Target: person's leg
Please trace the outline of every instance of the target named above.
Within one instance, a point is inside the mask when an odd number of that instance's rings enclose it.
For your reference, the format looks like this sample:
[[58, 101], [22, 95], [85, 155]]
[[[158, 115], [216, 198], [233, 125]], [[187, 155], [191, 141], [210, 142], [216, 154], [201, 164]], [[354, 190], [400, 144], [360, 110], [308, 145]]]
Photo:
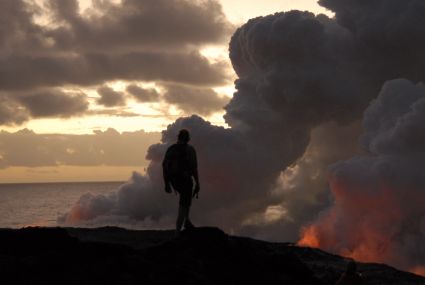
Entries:
[[180, 204], [179, 203], [178, 216], [176, 222], [176, 231], [179, 232], [182, 230], [183, 224], [186, 218], [186, 211], [185, 207]]
[[185, 215], [184, 224], [184, 228], [186, 229], [190, 229], [194, 228], [193, 224], [191, 222], [189, 217], [191, 204], [192, 200], [192, 192], [193, 186], [191, 178], [190, 180], [188, 180], [185, 188], [182, 201], [182, 205], [184, 205], [185, 209], [184, 213]]
[[176, 229], [179, 233], [182, 230], [183, 224], [186, 229], [190, 228], [194, 228], [189, 218], [189, 215], [192, 197], [192, 190], [193, 186], [192, 181], [191, 179], [184, 179], [181, 183], [178, 188], [179, 196], [179, 208], [178, 215], [176, 223]]
[[194, 228], [194, 226], [191, 221], [189, 217], [190, 209], [190, 205], [187, 209], [186, 216], [184, 223], [185, 230], [186, 229], [190, 229]]
[[179, 204], [177, 217], [176, 222], [176, 234], [178, 235], [182, 229], [185, 217], [184, 208], [183, 210], [181, 204], [182, 200], [182, 181], [179, 179], [173, 179], [171, 182], [172, 186], [179, 195]]
[[183, 226], [183, 224], [185, 229], [189, 229], [194, 227], [189, 218], [190, 207], [182, 206], [184, 205], [179, 205], [178, 217], [177, 218], [176, 225], [176, 229], [177, 231], [181, 231]]

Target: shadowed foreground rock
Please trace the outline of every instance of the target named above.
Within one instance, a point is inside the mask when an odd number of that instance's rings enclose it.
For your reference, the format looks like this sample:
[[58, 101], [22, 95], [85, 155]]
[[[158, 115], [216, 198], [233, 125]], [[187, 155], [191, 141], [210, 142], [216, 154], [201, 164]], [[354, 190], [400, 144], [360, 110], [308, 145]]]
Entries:
[[[176, 284], [176, 282], [186, 284], [241, 284], [245, 283], [278, 284], [334, 284], [344, 270], [347, 263], [346, 259], [315, 249], [297, 247], [287, 243], [270, 243], [246, 238], [229, 236], [216, 228], [199, 228], [186, 232], [176, 239], [173, 231], [133, 231], [110, 227], [96, 229], [58, 228], [27, 228], [18, 230], [0, 229], [0, 284]], [[425, 284], [425, 278], [399, 271], [385, 265], [373, 264], [359, 264], [359, 270], [370, 284]]]

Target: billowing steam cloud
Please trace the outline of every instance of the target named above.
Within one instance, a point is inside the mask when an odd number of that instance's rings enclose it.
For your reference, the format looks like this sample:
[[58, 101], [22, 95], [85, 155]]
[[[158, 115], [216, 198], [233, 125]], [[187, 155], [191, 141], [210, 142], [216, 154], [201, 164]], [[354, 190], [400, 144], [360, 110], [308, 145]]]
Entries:
[[331, 188], [335, 199], [334, 205], [320, 216], [316, 223], [305, 229], [301, 244], [311, 245], [366, 261], [387, 262], [405, 269], [425, 267], [425, 207], [425, 86], [421, 84], [415, 85], [406, 80], [395, 80], [385, 84], [378, 98], [374, 100], [365, 113], [363, 144], [369, 153], [352, 159], [334, 164], [331, 168]]
[[[237, 91], [225, 110], [229, 129], [214, 126], [197, 116], [179, 119], [163, 132], [162, 143], [150, 147], [147, 157], [151, 162], [145, 176], [136, 174], [112, 196], [84, 196], [62, 220], [69, 222], [98, 219], [109, 215], [126, 216], [138, 220], [164, 224], [175, 211], [176, 201], [164, 194], [161, 173], [161, 161], [166, 148], [173, 142], [179, 129], [183, 127], [189, 129], [193, 135], [193, 142], [198, 152], [201, 181], [201, 199], [194, 204], [195, 222], [220, 226], [227, 230], [244, 231], [252, 235], [268, 236], [264, 231], [280, 229], [284, 236], [294, 238], [302, 225], [328, 205], [328, 189], [325, 183], [326, 171], [313, 172], [313, 166], [321, 167], [352, 156], [357, 148], [340, 146], [345, 139], [351, 139], [360, 133], [357, 123], [372, 99], [376, 97], [385, 81], [402, 77], [413, 80], [425, 80], [423, 69], [425, 61], [423, 43], [425, 33], [415, 34], [419, 30], [411, 25], [425, 12], [425, 6], [417, 1], [386, 0], [369, 2], [349, 0], [342, 1], [322, 0], [322, 4], [336, 13], [335, 19], [307, 12], [293, 11], [252, 19], [236, 31], [230, 43], [230, 59], [239, 78], [235, 83]], [[349, 177], [364, 177], [356, 183], [371, 181], [381, 172], [389, 171], [388, 187], [401, 190], [404, 181], [421, 182], [420, 170], [406, 172], [411, 161], [404, 157], [413, 144], [420, 150], [420, 143], [415, 136], [409, 136], [402, 126], [411, 122], [402, 115], [411, 112], [419, 114], [420, 106], [412, 107], [419, 97], [400, 97], [411, 91], [399, 93], [399, 100], [406, 103], [395, 106], [404, 110], [396, 113], [375, 110], [380, 103], [374, 103], [367, 113], [364, 141], [371, 156], [357, 158], [333, 167], [333, 194], [344, 196], [336, 187], [354, 163], [375, 169], [370, 172], [361, 167]], [[416, 203], [406, 214], [400, 208], [388, 217], [405, 221], [402, 225], [410, 234], [398, 236], [415, 240], [423, 239], [423, 221], [420, 227], [418, 208]], [[386, 206], [394, 205], [392, 199], [410, 199], [399, 190], [388, 189], [386, 193], [399, 193], [392, 196], [373, 193], [375, 188], [370, 187], [372, 191], [355, 196], [360, 201], [375, 196]], [[388, 261], [401, 266], [415, 265], [416, 257], [405, 255], [406, 260], [402, 262], [395, 258], [386, 257]], [[391, 159], [387, 150], [404, 153], [397, 160], [399, 164], [380, 163]], [[401, 84], [403, 90], [408, 83], [397, 81], [385, 87], [383, 93]], [[321, 147], [320, 141], [331, 141], [337, 146], [334, 151], [331, 147]], [[417, 223], [413, 231], [407, 229], [409, 223]], [[411, 190], [412, 198], [419, 194], [419, 190]], [[352, 207], [348, 210], [362, 212], [361, 208]], [[418, 128], [412, 121], [409, 129]], [[381, 94], [377, 102], [388, 97]], [[397, 33], [392, 32], [398, 27], [402, 30]], [[351, 128], [350, 136], [343, 135]], [[400, 142], [406, 143], [402, 151]], [[414, 41], [410, 40], [409, 35], [414, 35]], [[382, 218], [389, 213], [382, 211]], [[341, 210], [339, 215], [349, 214]], [[387, 223], [381, 228], [384, 233]], [[373, 240], [376, 236], [372, 234], [369, 238]]]
[[[342, 53], [346, 48], [334, 30], [340, 29], [344, 39], [345, 32], [325, 16], [316, 17], [313, 13], [290, 12], [253, 20], [238, 30], [233, 37], [230, 45], [232, 61], [239, 76], [236, 86], [237, 91], [227, 107], [226, 120], [232, 129], [226, 129], [213, 126], [196, 116], [178, 120], [163, 133], [162, 144], [151, 146], [147, 156], [151, 161], [146, 177], [152, 187], [148, 189], [140, 187], [141, 197], [131, 201], [141, 201], [135, 214], [129, 207], [122, 207], [118, 200], [110, 205], [108, 214], [118, 208], [126, 209], [129, 216], [139, 219], [152, 216], [143, 204], [161, 203], [164, 198], [162, 192], [161, 162], [166, 148], [175, 141], [176, 134], [181, 127], [188, 128], [193, 134], [193, 144], [197, 147], [199, 159], [203, 194], [198, 204], [202, 211], [202, 223], [215, 223], [227, 229], [236, 229], [254, 212], [264, 213], [270, 205], [281, 202], [277, 197], [267, 194], [273, 187], [282, 170], [297, 160], [304, 153], [309, 141], [312, 128], [333, 119], [344, 122], [354, 117], [353, 110], [366, 104], [368, 100], [353, 99], [349, 105], [344, 98], [354, 98], [354, 84], [335, 84], [335, 77], [343, 77], [349, 80], [351, 72], [348, 68], [346, 74], [328, 64], [325, 74], [320, 75], [321, 64], [338, 50]], [[308, 46], [330, 40], [329, 46], [318, 53], [312, 52], [308, 59], [303, 57], [296, 46], [304, 46], [307, 53]], [[249, 43], [254, 42], [262, 43], [264, 34], [269, 34], [268, 44], [261, 49]], [[277, 52], [286, 41], [292, 47], [287, 48], [288, 55]], [[157, 203], [145, 198], [144, 195], [157, 198]], [[268, 48], [278, 46], [275, 53], [269, 53]], [[294, 33], [289, 26], [297, 26], [300, 30]], [[305, 66], [296, 70], [292, 70], [298, 63]], [[79, 211], [79, 204], [87, 204], [84, 202], [76, 204], [75, 211]], [[288, 68], [286, 61], [295, 60]], [[278, 30], [275, 24], [283, 21]], [[332, 60], [342, 66], [342, 61]], [[304, 33], [310, 29], [310, 34]], [[309, 39], [314, 35], [314, 40]]]
[[202, 191], [201, 197], [194, 210], [202, 208], [202, 213], [193, 216], [198, 217], [203, 224], [217, 224], [217, 220], [221, 220], [221, 226], [229, 229], [236, 226], [246, 213], [260, 209], [269, 203], [270, 198], [263, 194], [264, 185], [271, 185], [275, 177], [268, 175], [273, 172], [267, 162], [267, 153], [250, 153], [249, 142], [245, 142], [245, 137], [239, 132], [221, 127], [214, 126], [197, 116], [179, 119], [164, 131], [161, 144], [152, 145], [148, 151], [147, 159], [151, 160], [146, 177], [134, 172], [131, 181], [121, 187], [117, 193], [107, 197], [99, 196], [83, 196], [70, 212], [62, 218], [69, 222], [90, 219], [107, 214], [126, 215], [137, 220], [160, 220], [164, 217], [175, 214], [176, 204], [174, 197], [166, 196], [163, 191], [162, 172], [161, 163], [167, 146], [175, 142], [177, 131], [184, 127], [191, 130], [193, 144], [197, 146]]

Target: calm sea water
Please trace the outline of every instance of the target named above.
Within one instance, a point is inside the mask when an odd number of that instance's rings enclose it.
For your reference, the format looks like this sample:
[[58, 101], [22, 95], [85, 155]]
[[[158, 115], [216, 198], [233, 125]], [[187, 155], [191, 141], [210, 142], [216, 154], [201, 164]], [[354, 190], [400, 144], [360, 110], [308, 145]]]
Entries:
[[67, 212], [82, 195], [89, 192], [93, 194], [105, 194], [116, 190], [123, 182], [91, 182], [89, 183], [47, 183], [25, 184], [0, 184], [0, 228], [18, 228], [26, 226], [57, 226], [56, 220], [59, 216]]

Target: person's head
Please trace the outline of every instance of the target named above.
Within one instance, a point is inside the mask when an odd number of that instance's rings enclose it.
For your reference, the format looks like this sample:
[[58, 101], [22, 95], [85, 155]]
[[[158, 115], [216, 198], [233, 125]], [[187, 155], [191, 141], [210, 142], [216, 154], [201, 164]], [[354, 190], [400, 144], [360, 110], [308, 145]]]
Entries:
[[181, 142], [186, 143], [190, 141], [190, 136], [189, 131], [185, 129], [181, 129], [178, 134], [178, 141]]

